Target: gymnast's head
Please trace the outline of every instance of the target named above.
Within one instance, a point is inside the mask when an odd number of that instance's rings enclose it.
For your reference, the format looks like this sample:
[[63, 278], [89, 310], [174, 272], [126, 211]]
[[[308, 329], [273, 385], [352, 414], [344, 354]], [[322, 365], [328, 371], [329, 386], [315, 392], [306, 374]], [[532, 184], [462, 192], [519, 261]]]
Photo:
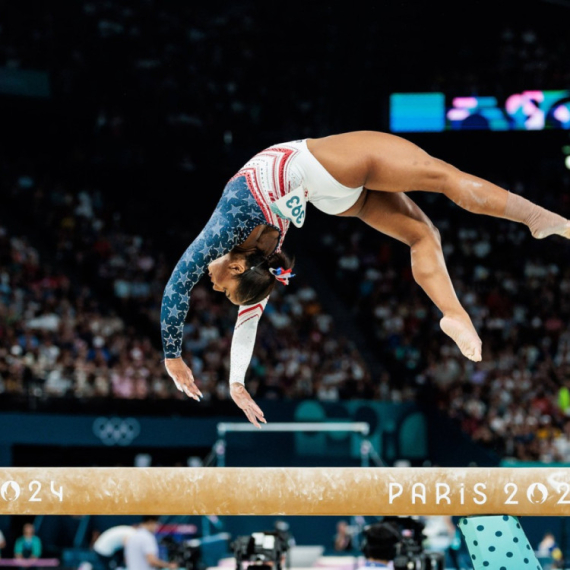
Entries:
[[291, 275], [290, 271], [293, 266], [293, 261], [283, 252], [276, 252], [268, 256], [262, 251], [258, 249], [245, 251], [236, 246], [232, 251], [209, 264], [208, 271], [214, 290], [222, 292], [236, 305], [252, 305], [261, 301], [270, 295], [278, 281], [286, 285]]

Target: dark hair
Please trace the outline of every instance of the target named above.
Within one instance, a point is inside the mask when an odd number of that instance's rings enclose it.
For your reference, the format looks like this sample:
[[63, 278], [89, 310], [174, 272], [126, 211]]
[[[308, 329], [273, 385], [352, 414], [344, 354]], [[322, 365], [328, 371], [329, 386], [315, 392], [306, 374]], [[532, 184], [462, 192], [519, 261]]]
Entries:
[[240, 252], [239, 249], [235, 249], [233, 253], [244, 255], [247, 268], [244, 272], [234, 277], [240, 281], [236, 291], [240, 304], [245, 305], [252, 305], [261, 301], [270, 295], [277, 281], [275, 277], [269, 270], [271, 268], [276, 269], [280, 267], [284, 269], [292, 268], [294, 264], [294, 260], [292, 260], [282, 251], [266, 256], [264, 252], [258, 249], [251, 253]]
[[396, 556], [397, 550], [397, 544], [402, 540], [400, 530], [393, 524], [389, 522], [381, 522], [369, 526], [364, 529], [364, 538], [360, 548], [366, 558], [380, 560], [391, 560]]
[[151, 522], [155, 522], [158, 523], [160, 517], [157, 515], [142, 515], [140, 523], [143, 524]]

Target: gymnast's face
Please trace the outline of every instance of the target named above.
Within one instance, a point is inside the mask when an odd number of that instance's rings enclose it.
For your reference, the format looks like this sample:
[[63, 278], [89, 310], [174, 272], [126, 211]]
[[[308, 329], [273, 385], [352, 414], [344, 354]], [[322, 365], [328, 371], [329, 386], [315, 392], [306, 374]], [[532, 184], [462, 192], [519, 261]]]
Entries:
[[228, 253], [209, 264], [208, 268], [208, 272], [215, 291], [223, 292], [233, 304], [239, 305], [236, 292], [239, 281], [234, 277], [246, 271], [245, 258]]

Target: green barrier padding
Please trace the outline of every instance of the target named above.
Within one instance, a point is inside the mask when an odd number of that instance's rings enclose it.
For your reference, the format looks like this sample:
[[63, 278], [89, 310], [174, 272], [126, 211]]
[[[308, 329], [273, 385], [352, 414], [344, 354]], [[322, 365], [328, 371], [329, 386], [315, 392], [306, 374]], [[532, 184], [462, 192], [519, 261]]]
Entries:
[[464, 537], [472, 562], [474, 570], [542, 570], [530, 544], [517, 518], [510, 516], [477, 516], [461, 518], [459, 522], [459, 527]]

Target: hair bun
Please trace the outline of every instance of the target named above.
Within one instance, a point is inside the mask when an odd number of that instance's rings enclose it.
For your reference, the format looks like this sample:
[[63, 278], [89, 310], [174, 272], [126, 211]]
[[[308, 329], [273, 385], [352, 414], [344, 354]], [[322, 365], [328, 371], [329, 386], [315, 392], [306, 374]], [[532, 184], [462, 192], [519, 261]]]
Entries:
[[256, 248], [256, 251], [251, 253], [240, 253], [245, 256], [248, 269], [238, 276], [239, 282], [237, 290], [237, 297], [241, 305], [252, 305], [259, 302], [268, 297], [278, 281], [283, 284], [287, 285], [291, 275], [292, 261], [283, 251], [276, 251], [268, 255]]
[[269, 268], [273, 268], [276, 269], [280, 267], [284, 269], [291, 269], [294, 265], [294, 260], [292, 260], [282, 251], [276, 251], [269, 255], [265, 258]]

